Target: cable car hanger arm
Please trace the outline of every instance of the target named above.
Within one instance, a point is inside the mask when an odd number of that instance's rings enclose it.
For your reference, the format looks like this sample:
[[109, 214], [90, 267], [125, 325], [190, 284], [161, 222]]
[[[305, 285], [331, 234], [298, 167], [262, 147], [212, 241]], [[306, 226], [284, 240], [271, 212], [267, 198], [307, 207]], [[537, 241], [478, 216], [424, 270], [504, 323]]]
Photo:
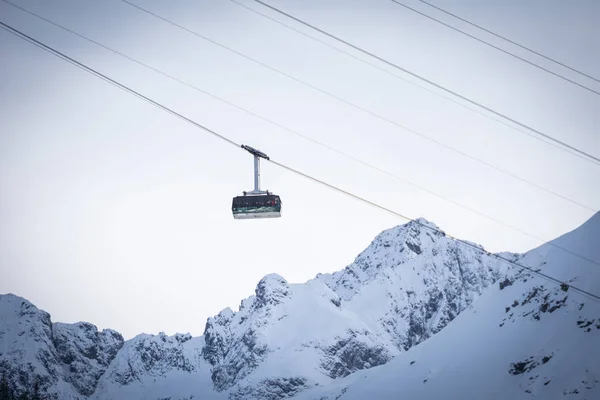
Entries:
[[271, 159], [264, 153], [250, 146], [242, 144], [241, 147], [249, 152], [255, 156], [261, 158], [263, 158], [269, 160]]

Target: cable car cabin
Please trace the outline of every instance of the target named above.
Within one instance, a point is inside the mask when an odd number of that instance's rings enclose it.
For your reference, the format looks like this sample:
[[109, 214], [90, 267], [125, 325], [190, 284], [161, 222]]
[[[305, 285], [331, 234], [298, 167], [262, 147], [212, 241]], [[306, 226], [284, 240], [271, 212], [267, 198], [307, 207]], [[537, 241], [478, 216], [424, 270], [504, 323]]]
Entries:
[[265, 218], [276, 218], [281, 217], [281, 201], [279, 195], [266, 194], [268, 195], [250, 195], [238, 196], [233, 198], [232, 206], [233, 218], [238, 219]]

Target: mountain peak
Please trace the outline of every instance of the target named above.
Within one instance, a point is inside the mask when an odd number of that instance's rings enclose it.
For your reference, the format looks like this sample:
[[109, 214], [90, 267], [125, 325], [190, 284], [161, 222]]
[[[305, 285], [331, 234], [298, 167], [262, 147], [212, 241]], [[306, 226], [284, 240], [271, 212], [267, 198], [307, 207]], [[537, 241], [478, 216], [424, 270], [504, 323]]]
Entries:
[[416, 224], [420, 226], [426, 226], [433, 229], [437, 230], [441, 229], [434, 223], [422, 217], [419, 217], [411, 221], [404, 225]]
[[426, 234], [438, 236], [444, 236], [445, 232], [439, 228], [436, 224], [422, 217], [419, 217], [404, 224], [398, 225], [392, 228], [382, 231], [378, 236], [384, 235], [397, 236], [403, 236], [417, 237], [422, 234]]
[[465, 256], [468, 262], [481, 257], [481, 252], [458, 244], [458, 242], [446, 236], [445, 232], [432, 222], [421, 217], [407, 223], [385, 230], [376, 236], [366, 249], [361, 252], [352, 263], [342, 270], [331, 274], [320, 274], [316, 277], [321, 280], [345, 300], [349, 300], [353, 297], [368, 283], [392, 275], [398, 275], [407, 281], [409, 276], [414, 280], [420, 280], [423, 267], [428, 270], [427, 274], [444, 274], [445, 269], [438, 266], [453, 264], [457, 258]]
[[0, 315], [7, 316], [13, 314], [17, 317], [27, 317], [33, 321], [37, 320], [47, 327], [51, 329], [51, 317], [48, 312], [38, 309], [36, 306], [26, 299], [11, 293], [0, 295]]
[[260, 280], [258, 285], [261, 285], [262, 282], [267, 283], [271, 282], [276, 285], [279, 284], [287, 284], [287, 281], [280, 275], [276, 273], [271, 273], [266, 275]]
[[256, 307], [261, 307], [269, 304], [273, 305], [278, 304], [286, 297], [290, 294], [288, 282], [281, 276], [275, 273], [271, 273], [263, 277], [259, 282], [255, 290], [256, 299], [255, 300]]

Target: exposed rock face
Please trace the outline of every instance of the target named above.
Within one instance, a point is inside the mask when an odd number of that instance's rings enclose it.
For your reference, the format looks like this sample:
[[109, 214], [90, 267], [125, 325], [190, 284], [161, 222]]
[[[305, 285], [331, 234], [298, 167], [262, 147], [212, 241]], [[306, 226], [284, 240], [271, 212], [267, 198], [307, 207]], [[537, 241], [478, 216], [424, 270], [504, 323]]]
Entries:
[[[126, 342], [119, 354], [101, 379], [99, 386], [93, 398], [97, 399], [116, 398], [121, 398], [119, 391], [126, 393], [131, 388], [143, 387], [150, 382], [177, 376], [172, 374], [182, 374], [187, 377], [191, 377], [199, 372], [201, 359], [200, 354], [200, 349], [204, 342], [201, 337], [194, 339], [188, 334], [177, 334], [171, 337], [162, 333], [155, 335], [141, 334]], [[206, 368], [202, 373], [208, 373]]]
[[256, 309], [275, 306], [283, 302], [284, 299], [290, 295], [290, 289], [286, 280], [282, 277], [276, 274], [269, 274], [259, 281], [255, 291], [256, 296], [252, 305]]
[[157, 335], [141, 334], [127, 341], [102, 377], [91, 399], [97, 400], [176, 399], [191, 399], [195, 398], [212, 399], [223, 399], [213, 391], [210, 377], [209, 365], [204, 361], [200, 351], [204, 345], [203, 337], [194, 338], [189, 334], [176, 334], [170, 337], [161, 332]]
[[392, 358], [390, 351], [385, 346], [372, 343], [365, 343], [365, 341], [361, 340], [361, 336], [369, 337], [370, 331], [356, 332], [350, 330], [347, 337], [338, 339], [335, 344], [322, 348], [323, 356], [321, 366], [326, 372], [328, 376], [334, 379], [344, 377], [359, 370], [365, 369], [384, 364]]
[[[0, 372], [13, 382], [17, 393], [33, 387], [36, 381], [39, 385], [41, 392], [52, 398], [85, 398], [93, 393], [100, 378], [123, 344], [123, 336], [109, 329], [99, 333], [95, 326], [87, 323], [67, 324], [52, 324], [50, 314], [39, 309], [25, 299], [10, 294], [0, 296]], [[62, 382], [71, 383], [66, 388], [62, 388]]]
[[253, 399], [276, 400], [289, 398], [308, 388], [307, 384], [307, 379], [302, 377], [294, 377], [292, 378], [285, 378], [265, 379], [256, 384], [237, 387], [229, 396], [229, 400], [242, 400]]
[[18, 393], [31, 386], [36, 379], [43, 390], [56, 398], [56, 391], [52, 390], [60, 378], [62, 372], [58, 360], [57, 354], [52, 342], [52, 325], [49, 313], [38, 309], [25, 299], [9, 294], [1, 297], [0, 304], [0, 318], [2, 329], [0, 329], [0, 340], [2, 344], [0, 348], [0, 372], [13, 382]]
[[177, 335], [173, 337], [168, 337], [163, 332], [156, 336], [144, 334], [138, 336], [127, 343], [118, 362], [113, 366], [109, 372], [109, 376], [116, 382], [122, 385], [127, 385], [144, 377], [163, 377], [170, 371], [174, 369], [189, 372], [195, 371], [194, 361], [187, 357], [184, 351], [182, 344], [191, 339], [191, 335]]
[[82, 395], [89, 396], [94, 393], [98, 381], [118, 352], [123, 345], [123, 338], [118, 332], [111, 330], [98, 331], [94, 325], [84, 322], [73, 324], [55, 323], [53, 342], [60, 361], [65, 367], [65, 379]]
[[212, 377], [216, 390], [220, 391], [228, 388], [254, 370], [267, 354], [269, 346], [258, 338], [257, 330], [262, 326], [268, 324], [272, 309], [283, 302], [290, 294], [289, 284], [280, 275], [270, 274], [259, 281], [255, 291], [255, 295], [243, 302], [238, 313], [234, 313], [229, 309], [225, 309], [215, 317], [208, 319], [204, 333], [206, 344], [203, 350], [204, 358], [213, 366]]

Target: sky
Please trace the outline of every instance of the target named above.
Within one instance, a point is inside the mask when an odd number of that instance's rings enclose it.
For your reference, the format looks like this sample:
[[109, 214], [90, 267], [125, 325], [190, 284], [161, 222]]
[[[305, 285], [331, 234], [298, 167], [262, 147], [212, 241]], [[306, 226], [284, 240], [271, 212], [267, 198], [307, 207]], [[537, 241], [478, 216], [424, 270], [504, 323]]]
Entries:
[[[241, 300], [252, 294], [262, 276], [276, 272], [292, 283], [306, 282], [317, 274], [342, 270], [381, 232], [406, 221], [263, 161], [261, 187], [279, 194], [283, 203], [281, 219], [233, 220], [231, 198], [253, 188], [253, 156], [0, 29], [0, 292], [22, 295], [61, 322], [90, 321], [100, 329], [113, 328], [129, 338], [141, 333], [203, 333], [206, 319], [228, 306], [237, 311]], [[210, 39], [205, 40], [120, 1], [12, 0], [20, 6], [200, 89], [190, 88], [0, 1], [0, 20], [157, 101], [237, 142], [259, 148], [277, 161], [412, 218], [424, 217], [454, 236], [483, 245], [487, 250], [524, 252], [578, 227], [593, 215], [600, 203], [600, 166], [465, 107], [464, 102], [278, 14], [252, 0], [235, 1], [300, 31], [303, 35], [228, 0], [175, 1], [133, 0], [136, 4]], [[600, 97], [385, 0], [272, 0], [268, 3], [420, 75], [591, 154], [600, 157]], [[593, 76], [600, 70], [599, 2], [431, 0], [450, 11]], [[600, 84], [479, 31], [417, 1], [404, 2], [409, 5], [599, 91]]]

